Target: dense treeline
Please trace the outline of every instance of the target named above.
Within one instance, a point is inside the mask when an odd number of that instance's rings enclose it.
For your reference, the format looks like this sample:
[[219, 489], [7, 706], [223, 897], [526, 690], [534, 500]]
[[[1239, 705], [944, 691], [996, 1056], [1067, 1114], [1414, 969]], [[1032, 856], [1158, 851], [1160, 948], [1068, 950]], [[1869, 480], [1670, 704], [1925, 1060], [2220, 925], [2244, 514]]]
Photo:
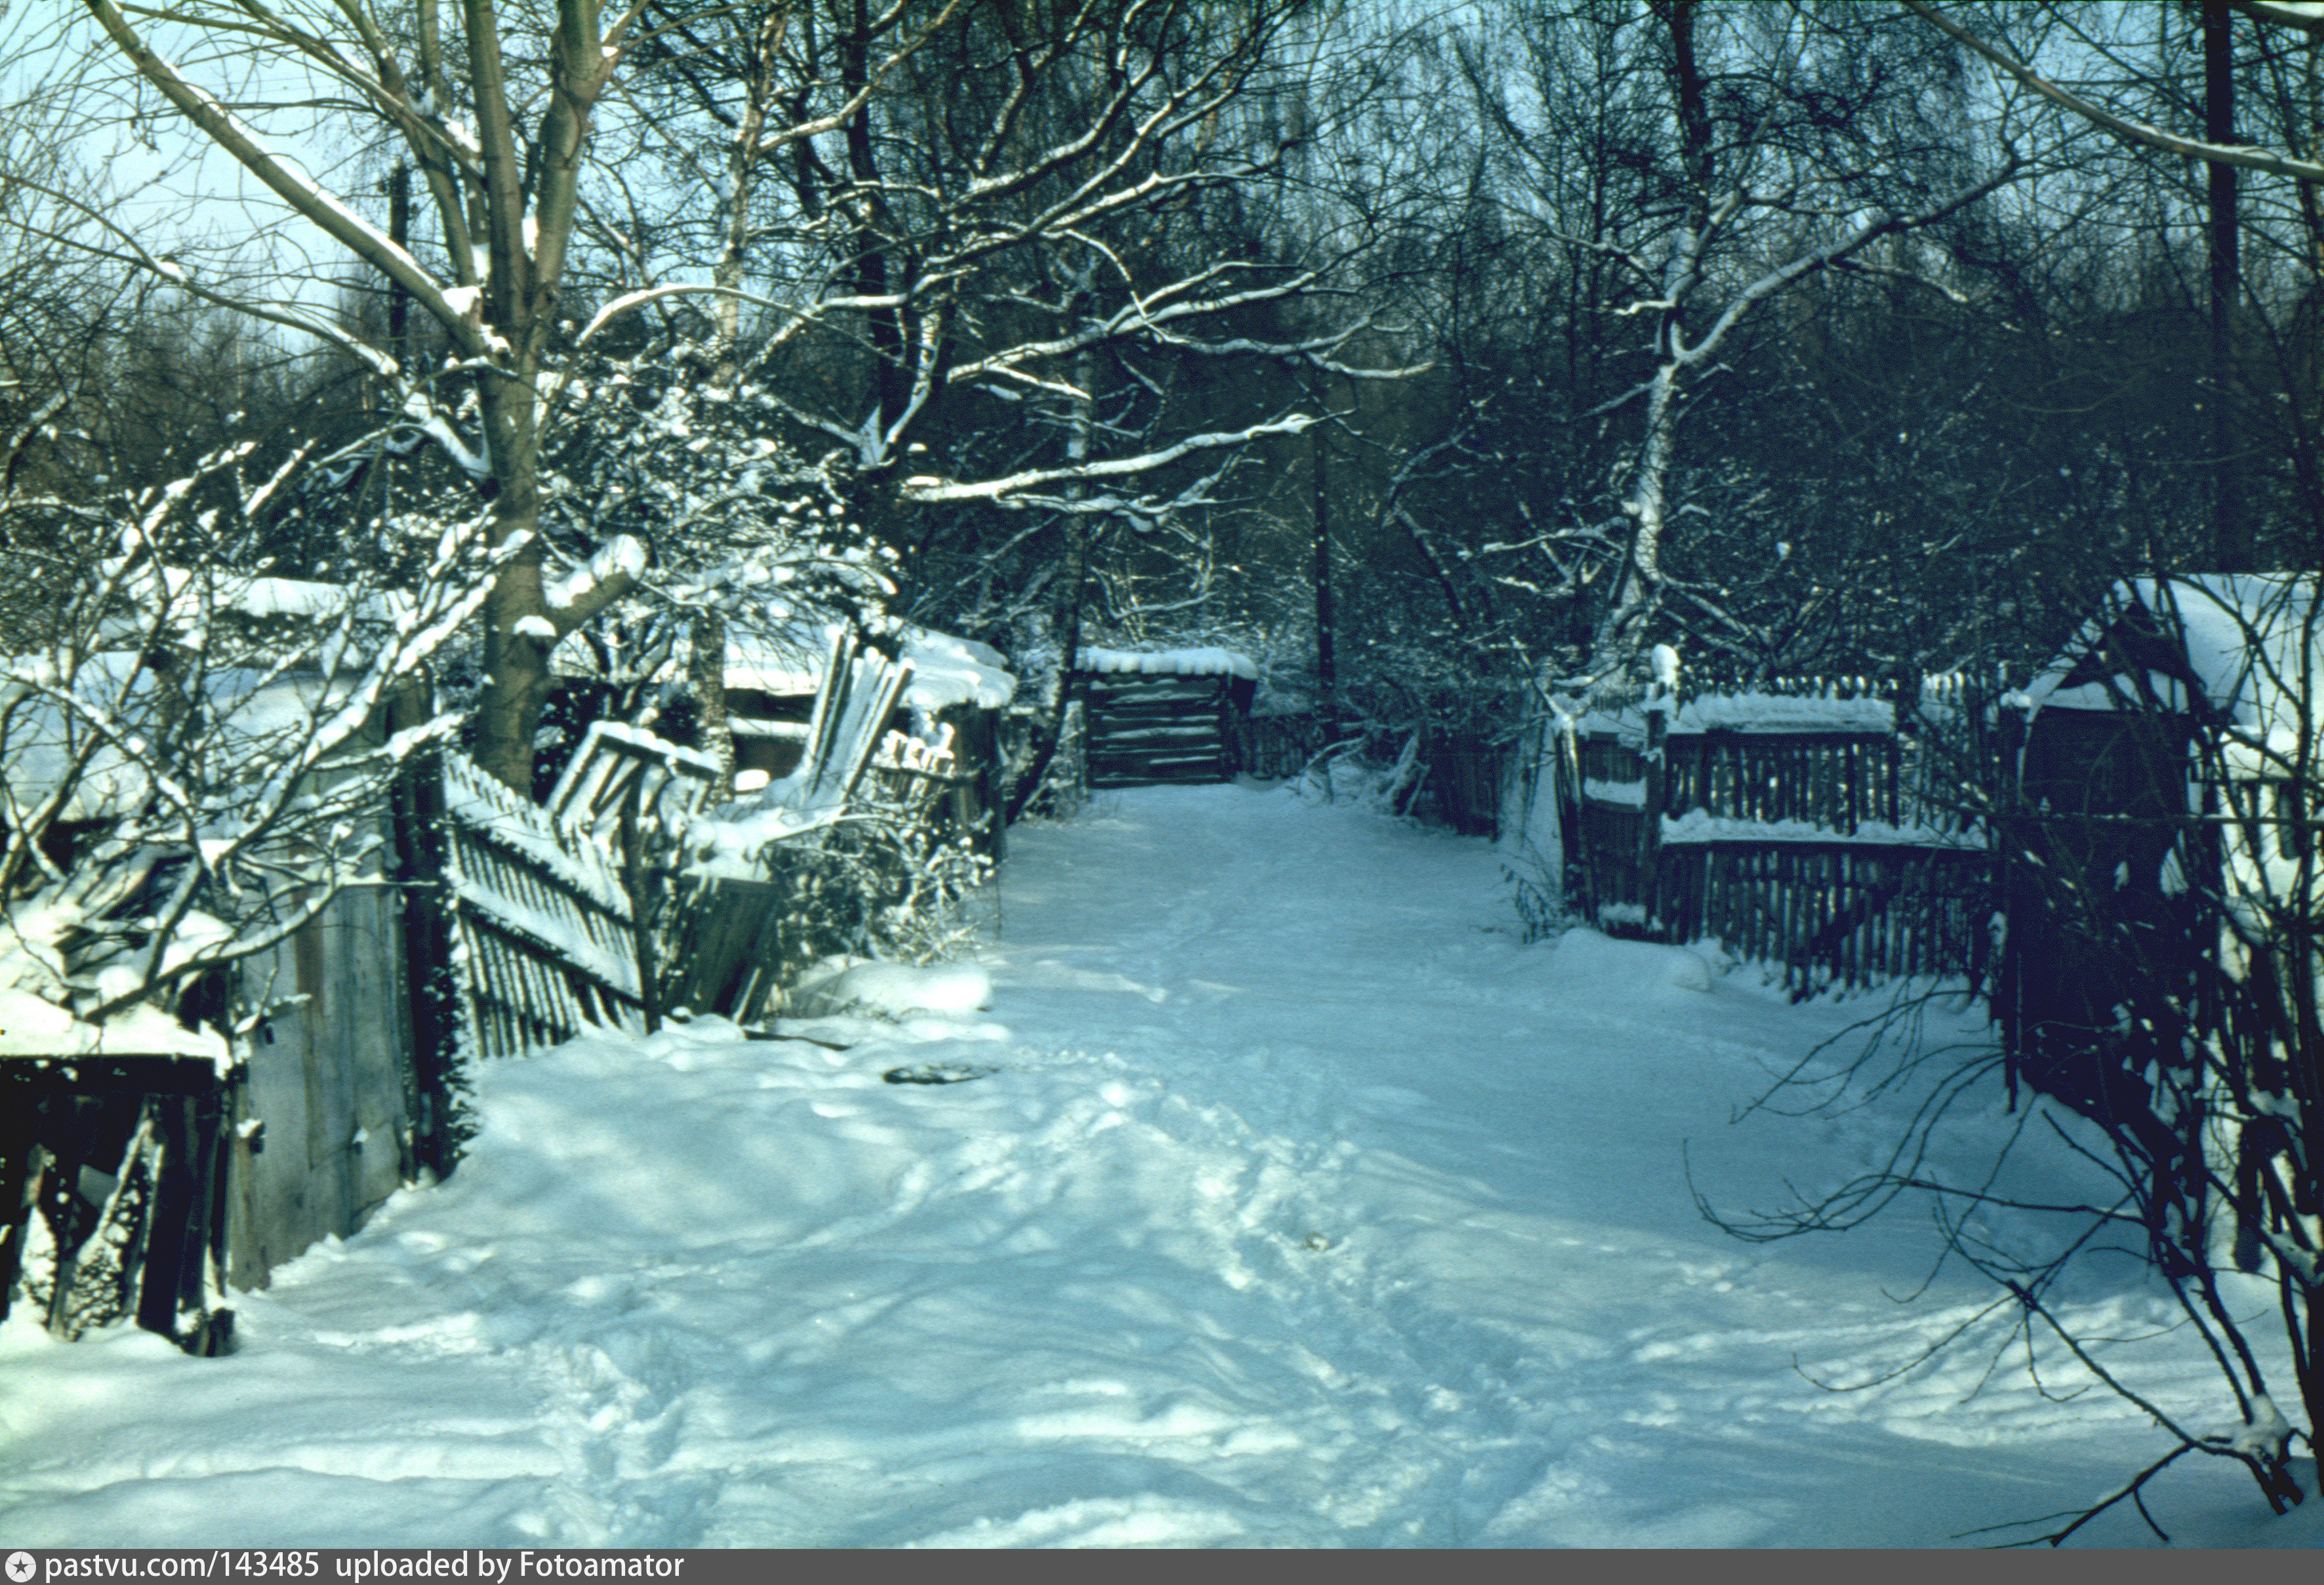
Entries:
[[[892, 565], [898, 610], [994, 642], [1036, 671], [1082, 630], [1118, 640], [1231, 637], [1266, 654], [1279, 686], [1375, 723], [1492, 725], [1526, 681], [1588, 682], [1671, 641], [1700, 675], [1735, 678], [2027, 665], [2046, 654], [2107, 580], [2133, 572], [2307, 564], [2323, 503], [2313, 272], [2321, 235], [2310, 187], [2249, 173], [2230, 198], [2239, 247], [2220, 300], [2218, 193], [2192, 162], [2122, 144], [1991, 76], [1904, 7], [1514, 1], [1440, 16], [1389, 4], [641, 6], [585, 143], [555, 308], [534, 311], [541, 378], [652, 364], [715, 389], [752, 382], [792, 481], [811, 474]], [[18, 23], [19, 57], [57, 84], [14, 112], [4, 402], [11, 433], [66, 392], [10, 453], [25, 468], [70, 430], [83, 474], [152, 483], [228, 441], [334, 456], [398, 414], [483, 424], [474, 350], [393, 272], [269, 239], [121, 229], [87, 152], [98, 134], [153, 139], [154, 83], [126, 84], [102, 33], [37, 32]], [[2192, 125], [2223, 90], [2205, 71], [2202, 5], [2109, 11], [2010, 5], [1952, 8], [1954, 18], [2142, 120]], [[356, 172], [346, 200], [448, 281], [491, 218], [395, 115], [298, 123]], [[364, 457], [341, 457], [265, 537], [289, 573], [395, 560], [379, 542], [401, 469], [425, 497], [457, 497], [462, 466], [415, 422]], [[2314, 39], [2227, 15], [2231, 102], [2244, 136], [2302, 151], [2313, 134]], [[586, 501], [542, 520], [549, 576], [603, 548]], [[513, 15], [501, 24], [503, 71], [550, 74], [558, 46]], [[482, 102], [473, 63], [439, 40], [434, 91], [457, 107]], [[542, 195], [545, 123], [514, 149], [528, 202]], [[551, 503], [590, 435], [552, 438]], [[362, 45], [392, 55], [427, 5]], [[335, 323], [320, 348], [282, 324], [321, 314]], [[235, 310], [292, 301], [269, 326]]]

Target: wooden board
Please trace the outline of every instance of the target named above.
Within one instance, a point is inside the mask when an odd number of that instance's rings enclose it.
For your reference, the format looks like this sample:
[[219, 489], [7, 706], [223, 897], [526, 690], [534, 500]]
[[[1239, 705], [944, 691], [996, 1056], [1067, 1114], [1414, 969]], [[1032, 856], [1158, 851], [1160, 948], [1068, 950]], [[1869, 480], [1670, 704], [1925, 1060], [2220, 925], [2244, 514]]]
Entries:
[[251, 1037], [228, 1147], [232, 1184], [227, 1213], [228, 1282], [239, 1289], [264, 1287], [272, 1268], [327, 1236], [349, 1236], [403, 1182], [409, 1171], [411, 1125], [410, 1049], [396, 897], [385, 888], [356, 887], [343, 890], [310, 922], [276, 949], [244, 961], [240, 968], [248, 998], [304, 998], [270, 1016]]

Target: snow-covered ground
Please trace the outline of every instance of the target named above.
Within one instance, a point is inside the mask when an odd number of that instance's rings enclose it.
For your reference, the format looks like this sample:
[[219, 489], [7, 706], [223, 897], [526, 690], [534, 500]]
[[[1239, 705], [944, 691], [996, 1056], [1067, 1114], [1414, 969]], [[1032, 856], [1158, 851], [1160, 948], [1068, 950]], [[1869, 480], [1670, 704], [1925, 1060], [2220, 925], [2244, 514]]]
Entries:
[[[358, 1238], [311, 1252], [241, 1304], [238, 1354], [195, 1360], [134, 1330], [57, 1345], [19, 1316], [0, 1332], [0, 1541], [7, 1544], [1203, 1545], [1917, 1545], [1990, 1543], [1977, 1528], [2081, 1507], [2169, 1444], [2136, 1411], [2047, 1359], [2049, 1397], [1994, 1351], [2007, 1324], [1996, 1315], [1928, 1365], [1895, 1373], [1992, 1296], [1950, 1268], [1914, 1300], [1935, 1248], [1926, 1218], [1904, 1213], [1841, 1238], [1745, 1246], [1702, 1221], [1686, 1180], [1738, 1206], [1841, 1180], [1872, 1162], [1897, 1104], [1831, 1120], [1729, 1119], [1735, 1107], [1868, 1003], [1789, 1007], [1748, 972], [1584, 934], [1524, 945], [1487, 845], [1274, 790], [1224, 786], [1113, 794], [1080, 823], [1017, 831], [978, 977], [954, 969], [930, 985], [931, 1011], [895, 1018], [896, 977], [866, 975], [797, 1028], [825, 1040], [744, 1041], [724, 1024], [574, 1046], [481, 1075], [482, 1135], [449, 1183], [398, 1195]], [[2151, 1487], [2150, 1507], [2182, 1544], [2315, 1546], [2324, 1504], [2274, 1520], [2240, 1470], [2190, 1459]], [[2144, 1393], [2214, 1429], [2221, 1403], [2193, 1340], [2114, 1344], [2108, 1360]], [[2127, 1269], [2120, 1291], [2077, 1293], [2071, 1308], [2096, 1333], [2131, 1338], [2167, 1313]], [[2151, 1543], [2134, 1513], [2078, 1536], [2100, 1545]], [[983, 1076], [943, 1085], [882, 1082], [897, 1069]], [[1964, 1153], [2002, 1124], [1997, 1096], [1966, 1131]]]

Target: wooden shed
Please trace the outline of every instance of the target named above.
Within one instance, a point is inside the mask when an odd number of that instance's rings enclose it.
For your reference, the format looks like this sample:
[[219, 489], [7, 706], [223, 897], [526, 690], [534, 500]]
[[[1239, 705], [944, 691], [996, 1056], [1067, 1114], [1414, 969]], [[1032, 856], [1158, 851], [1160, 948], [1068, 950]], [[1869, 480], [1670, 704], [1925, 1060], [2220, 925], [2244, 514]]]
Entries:
[[429, 1155], [428, 1112], [413, 1067], [397, 894], [377, 887], [349, 887], [278, 946], [231, 966], [249, 1000], [281, 1004], [244, 1038], [233, 1043], [149, 1009], [102, 1027], [75, 1023], [22, 997], [0, 1003], [0, 1317], [20, 1283], [62, 1336], [126, 1316], [199, 1352], [217, 1351], [226, 1340], [222, 1302], [233, 1292], [264, 1288], [273, 1268], [328, 1236], [351, 1236]]
[[[2034, 1085], [2084, 1109], [2116, 1105], [2103, 1088], [2145, 1059], [2124, 1054], [2141, 1030], [2223, 1029], [2243, 989], [2292, 969], [2257, 965], [2285, 908], [2294, 908], [2314, 834], [2324, 707], [2324, 582], [2310, 575], [2190, 575], [2121, 582], [2019, 701], [2027, 716], [2018, 794], [2002, 833], [2004, 947], [1995, 1005], [2019, 1073]], [[2253, 1009], [2264, 1024], [2275, 1022], [2275, 1009]]]
[[1073, 685], [1087, 711], [1086, 776], [1092, 788], [1228, 780], [1237, 770], [1238, 724], [1248, 716], [1256, 691], [1256, 668], [1246, 656], [1217, 647], [1138, 652], [1084, 647], [1078, 654]]
[[[403, 876], [374, 868], [269, 947], [207, 971], [176, 999], [183, 1018], [150, 1007], [129, 1008], [100, 1026], [78, 1021], [41, 981], [0, 972], [0, 1315], [21, 1295], [36, 1295], [48, 1324], [65, 1336], [127, 1315], [202, 1352], [222, 1346], [226, 1295], [267, 1286], [273, 1268], [326, 1237], [351, 1235], [400, 1184], [451, 1156], [447, 1096], [413, 1042], [414, 1000], [405, 974]], [[148, 796], [137, 766], [120, 755], [73, 753], [60, 716], [21, 706], [1, 772], [14, 807], [35, 806], [60, 789], [70, 796], [40, 838], [59, 867]], [[260, 742], [275, 722], [311, 712], [334, 686], [309, 668], [271, 671], [214, 669], [205, 742], [215, 750]], [[347, 597], [327, 585], [256, 578], [218, 608], [236, 622], [299, 622]], [[136, 651], [100, 651], [83, 658], [88, 674], [117, 685], [148, 660]], [[217, 1033], [240, 1009], [267, 1013], [229, 1040]], [[394, 597], [376, 596], [374, 614], [395, 615]], [[366, 728], [355, 746], [379, 742], [384, 729]], [[384, 829], [392, 816], [384, 799], [372, 813]], [[319, 780], [342, 773], [327, 762], [310, 773]]]

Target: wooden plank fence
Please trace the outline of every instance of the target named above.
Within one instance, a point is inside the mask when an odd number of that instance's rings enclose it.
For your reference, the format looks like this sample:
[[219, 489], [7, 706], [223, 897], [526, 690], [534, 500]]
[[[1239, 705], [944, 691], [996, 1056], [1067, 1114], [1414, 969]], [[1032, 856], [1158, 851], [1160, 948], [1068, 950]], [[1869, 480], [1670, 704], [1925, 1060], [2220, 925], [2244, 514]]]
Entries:
[[[264, 1287], [272, 1268], [326, 1236], [352, 1234], [400, 1183], [452, 1167], [461, 1130], [450, 1105], [461, 1059], [510, 1056], [598, 1027], [640, 1028], [674, 986], [696, 1010], [758, 1015], [776, 993], [781, 974], [830, 948], [808, 921], [858, 889], [844, 859], [803, 849], [777, 854], [768, 880], [674, 884], [676, 842], [715, 784], [708, 759], [632, 728], [597, 727], [542, 808], [508, 789], [455, 751], [401, 779], [382, 814], [393, 835], [392, 869], [343, 892], [278, 946], [217, 972], [238, 977], [245, 1002], [274, 1009], [225, 1068], [211, 1051], [0, 1055], [0, 1320], [19, 1286], [65, 1337], [130, 1316], [197, 1353], [230, 1348], [233, 1313], [215, 1303], [229, 1290]], [[886, 733], [908, 668], [847, 639], [836, 647], [808, 733], [809, 760], [768, 794], [818, 829], [866, 798], [890, 816], [923, 818], [961, 787], [953, 754]], [[706, 946], [700, 958], [661, 951], [658, 936], [674, 929]]]

